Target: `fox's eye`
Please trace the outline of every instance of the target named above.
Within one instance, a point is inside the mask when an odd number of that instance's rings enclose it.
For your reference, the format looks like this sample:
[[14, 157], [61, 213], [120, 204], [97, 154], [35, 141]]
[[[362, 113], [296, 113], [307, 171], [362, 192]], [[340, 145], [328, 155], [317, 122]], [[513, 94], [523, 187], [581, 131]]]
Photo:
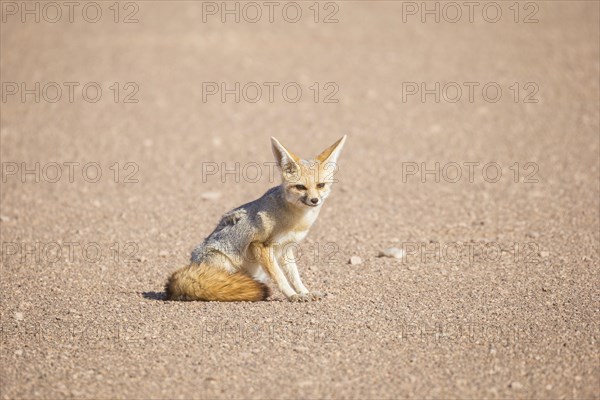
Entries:
[[318, 189], [321, 189], [325, 187], [325, 183], [318, 183], [317, 186]]
[[302, 190], [307, 190], [306, 186], [300, 184], [296, 184], [298, 185], [295, 185], [295, 188], [298, 190], [304, 191]]

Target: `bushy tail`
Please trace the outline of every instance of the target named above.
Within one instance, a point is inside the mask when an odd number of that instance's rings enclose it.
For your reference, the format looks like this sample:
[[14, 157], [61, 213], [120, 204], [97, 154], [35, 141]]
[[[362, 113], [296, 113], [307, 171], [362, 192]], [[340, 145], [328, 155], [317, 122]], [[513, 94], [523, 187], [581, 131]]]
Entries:
[[165, 286], [168, 300], [191, 301], [195, 300], [206, 301], [259, 301], [266, 300], [270, 294], [269, 287], [246, 274], [239, 272], [232, 274], [222, 269], [202, 264], [191, 264], [176, 271], [169, 278]]

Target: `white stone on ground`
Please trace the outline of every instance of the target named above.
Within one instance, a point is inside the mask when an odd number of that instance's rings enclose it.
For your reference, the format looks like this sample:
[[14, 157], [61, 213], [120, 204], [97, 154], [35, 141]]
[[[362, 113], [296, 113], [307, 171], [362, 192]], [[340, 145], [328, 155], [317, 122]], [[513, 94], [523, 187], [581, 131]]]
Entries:
[[349, 260], [349, 264], [354, 265], [358, 265], [362, 263], [362, 259], [358, 256], [351, 256]]
[[405, 251], [396, 247], [391, 247], [379, 252], [378, 257], [387, 257], [399, 259], [403, 258], [405, 255]]

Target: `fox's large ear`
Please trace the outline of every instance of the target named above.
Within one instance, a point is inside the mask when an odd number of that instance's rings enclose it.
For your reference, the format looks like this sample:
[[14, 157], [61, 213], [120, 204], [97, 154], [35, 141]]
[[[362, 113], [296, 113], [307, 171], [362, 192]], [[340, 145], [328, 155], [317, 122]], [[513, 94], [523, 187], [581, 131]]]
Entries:
[[336, 163], [348, 135], [344, 135], [344, 136], [332, 145], [326, 149], [315, 158], [321, 163], [331, 163], [335, 164]]
[[276, 161], [281, 169], [283, 174], [296, 174], [299, 170], [299, 165], [300, 159], [295, 155], [284, 147], [278, 140], [271, 136], [272, 150]]

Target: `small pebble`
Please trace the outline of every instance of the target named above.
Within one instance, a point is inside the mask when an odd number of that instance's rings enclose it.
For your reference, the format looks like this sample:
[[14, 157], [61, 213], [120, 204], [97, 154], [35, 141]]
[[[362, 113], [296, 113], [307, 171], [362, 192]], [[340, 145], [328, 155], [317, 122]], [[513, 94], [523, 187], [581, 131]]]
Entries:
[[159, 257], [163, 257], [163, 258], [168, 256], [168, 251], [164, 250], [162, 250], [158, 253]]
[[405, 256], [405, 252], [401, 249], [395, 247], [391, 247], [379, 252], [378, 257], [389, 257], [399, 259], [403, 258]]
[[10, 221], [10, 217], [2, 215], [0, 215], [0, 222], [6, 222]]
[[222, 193], [214, 191], [208, 191], [210, 192], [206, 192], [201, 195], [201, 198], [205, 200], [216, 200], [220, 198]]
[[517, 390], [522, 388], [523, 386], [522, 384], [516, 381], [509, 383], [509, 387], [512, 389], [517, 389]]
[[349, 264], [354, 265], [358, 265], [362, 263], [362, 259], [358, 256], [351, 256], [349, 260]]

